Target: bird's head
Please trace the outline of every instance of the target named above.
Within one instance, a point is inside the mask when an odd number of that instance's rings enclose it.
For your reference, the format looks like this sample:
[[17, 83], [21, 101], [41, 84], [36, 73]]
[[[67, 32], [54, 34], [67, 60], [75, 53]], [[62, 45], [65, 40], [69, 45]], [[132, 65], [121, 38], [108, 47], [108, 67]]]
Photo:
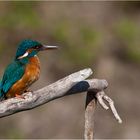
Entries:
[[32, 40], [25, 40], [21, 42], [18, 47], [16, 54], [16, 58], [14, 59], [19, 60], [26, 58], [29, 58], [34, 56], [40, 51], [46, 50], [55, 49], [58, 47], [56, 46], [51, 46], [43, 45], [40, 43], [36, 41]]

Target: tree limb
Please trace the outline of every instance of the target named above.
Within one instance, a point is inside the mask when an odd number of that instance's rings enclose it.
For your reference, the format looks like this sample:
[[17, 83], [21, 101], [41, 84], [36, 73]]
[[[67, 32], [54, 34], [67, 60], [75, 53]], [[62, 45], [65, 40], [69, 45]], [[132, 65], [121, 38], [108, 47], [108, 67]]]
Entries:
[[[88, 68], [72, 74], [54, 83], [36, 91], [32, 92], [28, 92], [24, 94], [23, 93], [24, 99], [18, 98], [17, 97], [5, 100], [1, 102], [0, 103], [0, 118], [3, 117], [11, 115], [22, 111], [29, 110], [44, 104], [55, 99], [65, 96], [73, 94], [75, 94], [87, 91], [91, 91], [95, 93], [98, 93], [106, 88], [107, 88], [108, 84], [106, 80], [95, 79], [85, 80], [87, 78], [92, 74], [92, 70], [89, 68]], [[106, 98], [107, 102], [109, 98], [107, 98], [104, 96], [103, 96], [105, 100]], [[109, 104], [112, 106], [115, 104]], [[117, 113], [117, 112], [118, 111], [114, 112]]]
[[95, 112], [97, 100], [95, 96], [96, 94], [96, 92], [90, 91], [87, 92], [86, 101], [85, 116], [85, 124], [84, 139], [87, 140], [93, 140], [94, 136], [94, 131], [95, 133], [94, 128]]
[[43, 88], [33, 92], [29, 92], [24, 94], [24, 99], [17, 98], [17, 97], [5, 100], [1, 102], [0, 103], [0, 117], [4, 117], [22, 111], [31, 109], [46, 103], [55, 99], [58, 98], [68, 95], [80, 92], [88, 91], [86, 90], [91, 89], [99, 89], [99, 86], [102, 90], [104, 85], [105, 87], [104, 80], [99, 80], [95, 79], [91, 80], [84, 80], [87, 78], [92, 74], [92, 70], [89, 68], [88, 68], [72, 74], [54, 83]]
[[[107, 101], [113, 114], [115, 118], [118, 122], [118, 123], [122, 123], [122, 121], [114, 105], [114, 103], [112, 99], [106, 95], [104, 91], [102, 90], [98, 90], [100, 89], [102, 89], [98, 87], [95, 91], [95, 87], [93, 91], [93, 89], [89, 89], [88, 93], [87, 91], [86, 101], [85, 118], [85, 124], [84, 139], [87, 140], [93, 140], [94, 138], [95, 129], [94, 126], [95, 114], [96, 104], [97, 100], [101, 106], [106, 110], [110, 109], [109, 108], [104, 102], [104, 100]], [[106, 81], [104, 81], [104, 83], [106, 86], [104, 86], [104, 89], [107, 87], [108, 84], [107, 83], [105, 84]], [[94, 84], [95, 86], [95, 83]]]

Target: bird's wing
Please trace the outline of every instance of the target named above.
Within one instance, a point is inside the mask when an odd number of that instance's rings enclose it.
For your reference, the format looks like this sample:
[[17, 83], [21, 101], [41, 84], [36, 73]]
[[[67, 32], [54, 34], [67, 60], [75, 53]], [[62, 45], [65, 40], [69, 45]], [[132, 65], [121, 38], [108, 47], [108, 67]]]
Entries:
[[2, 92], [1, 91], [2, 85], [2, 81], [0, 79], [0, 97], [2, 97]]
[[1, 88], [2, 82], [0, 78], [0, 90]]
[[5, 71], [3, 77], [1, 84], [1, 90], [2, 94], [3, 94], [7, 93], [10, 88], [11, 88], [14, 83], [20, 79], [21, 79], [22, 75], [23, 76], [25, 69], [25, 65], [21, 65], [19, 62], [15, 61], [9, 65], [8, 66]]

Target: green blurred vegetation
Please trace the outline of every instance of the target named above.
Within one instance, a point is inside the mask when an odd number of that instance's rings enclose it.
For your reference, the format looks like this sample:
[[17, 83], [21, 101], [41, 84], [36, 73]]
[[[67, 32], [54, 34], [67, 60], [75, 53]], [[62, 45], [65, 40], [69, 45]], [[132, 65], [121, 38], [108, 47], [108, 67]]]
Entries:
[[[102, 33], [97, 30], [96, 27], [77, 21], [69, 21], [64, 18], [60, 18], [62, 19], [57, 21], [57, 22], [50, 31], [48, 30], [48, 34], [51, 35], [56, 42], [59, 42], [65, 46], [62, 51], [61, 54], [62, 59], [64, 59], [65, 63], [69, 62], [69, 63], [77, 65], [89, 65], [93, 63], [96, 59], [99, 53], [100, 49], [101, 48], [100, 43], [103, 37]], [[38, 2], [27, 1], [23, 2], [16, 1], [12, 2], [5, 3], [7, 9], [5, 9], [0, 18], [0, 28], [4, 29], [7, 31], [13, 29], [27, 30], [27, 31], [32, 29], [38, 31], [45, 25], [43, 21], [39, 16], [37, 8]], [[125, 54], [126, 59], [134, 62], [139, 63], [140, 61], [140, 49], [139, 45], [140, 41], [139, 40], [140, 30], [136, 22], [128, 18], [124, 18], [118, 22], [115, 27], [115, 32], [116, 30], [117, 35], [121, 40], [122, 43], [123, 41], [124, 46], [122, 46]], [[6, 44], [5, 42], [1, 42], [0, 45], [0, 52], [2, 52], [2, 48], [7, 45]], [[51, 26], [48, 22], [46, 25], [47, 26], [45, 30], [47, 30]]]
[[[78, 22], [76, 23], [68, 21], [65, 18], [61, 20], [57, 21], [57, 23], [53, 27], [51, 31], [50, 32], [48, 27], [52, 25], [48, 24], [45, 25], [42, 19], [41, 20], [38, 13], [36, 7], [38, 3], [36, 2], [21, 2], [17, 1], [13, 2], [10, 2], [6, 3], [7, 10], [6, 8], [0, 18], [0, 28], [2, 28], [6, 30], [7, 31], [13, 29], [18, 29], [17, 31], [27, 30], [27, 32], [32, 29], [37, 31], [39, 32], [43, 32], [40, 30], [42, 26], [46, 26], [47, 34], [51, 35], [56, 42], [59, 42], [65, 46], [62, 51], [61, 58], [65, 61], [72, 64], [77, 65], [88, 65], [92, 64], [95, 60], [97, 55], [98, 55], [99, 46], [100, 34], [94, 27], [84, 24]], [[1, 43], [0, 46], [1, 50], [6, 45], [2, 45], [5, 43]]]
[[55, 39], [55, 40], [59, 42], [65, 46], [62, 51], [62, 55], [63, 59], [67, 60], [67, 61], [72, 63], [76, 65], [88, 65], [94, 62], [98, 54], [99, 46], [98, 42], [100, 37], [100, 33], [96, 31], [96, 29], [95, 28], [81, 23], [80, 25], [71, 24], [70, 22], [64, 20], [60, 22], [53, 28], [52, 35]]
[[38, 28], [40, 24], [40, 21], [35, 8], [36, 8], [36, 2], [30, 2], [32, 1], [28, 2], [26, 1], [24, 2], [15, 1], [13, 2], [6, 3], [7, 7], [8, 7], [7, 10], [6, 9], [4, 13], [0, 18], [0, 28], [18, 28], [16, 27], [25, 28]]
[[125, 50], [124, 53], [126, 54], [124, 54], [127, 59], [134, 62], [135, 63], [140, 63], [140, 38], [139, 40], [140, 34], [140, 29], [138, 24], [134, 21], [130, 19], [125, 19], [121, 20], [117, 25], [117, 28], [116, 29], [118, 37], [120, 38], [124, 45], [124, 47], [122, 44], [123, 49]]
[[7, 138], [10, 139], [18, 139], [23, 138], [23, 135], [21, 131], [15, 128], [13, 130], [12, 128], [8, 130], [10, 131], [7, 132]]

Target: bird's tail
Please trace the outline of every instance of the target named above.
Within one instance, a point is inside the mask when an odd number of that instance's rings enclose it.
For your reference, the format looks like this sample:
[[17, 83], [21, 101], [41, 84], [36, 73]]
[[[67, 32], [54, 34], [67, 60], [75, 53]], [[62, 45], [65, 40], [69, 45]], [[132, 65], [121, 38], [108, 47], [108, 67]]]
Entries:
[[5, 98], [3, 94], [2, 93], [2, 89], [1, 91], [2, 87], [2, 81], [0, 79], [0, 101], [3, 101]]

